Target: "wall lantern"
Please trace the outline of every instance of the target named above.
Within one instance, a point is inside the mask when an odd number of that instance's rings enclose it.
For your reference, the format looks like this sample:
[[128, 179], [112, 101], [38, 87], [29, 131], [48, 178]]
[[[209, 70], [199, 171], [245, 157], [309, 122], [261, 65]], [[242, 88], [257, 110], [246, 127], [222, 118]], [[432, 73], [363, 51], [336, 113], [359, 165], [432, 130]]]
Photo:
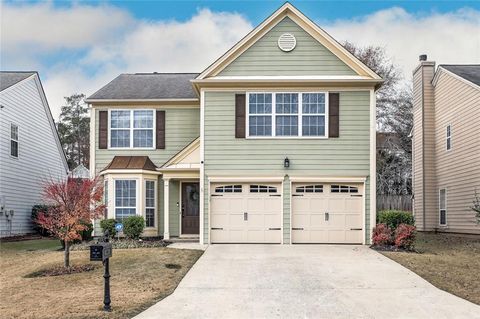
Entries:
[[289, 168], [290, 166], [290, 161], [287, 156], [284, 160], [284, 168]]

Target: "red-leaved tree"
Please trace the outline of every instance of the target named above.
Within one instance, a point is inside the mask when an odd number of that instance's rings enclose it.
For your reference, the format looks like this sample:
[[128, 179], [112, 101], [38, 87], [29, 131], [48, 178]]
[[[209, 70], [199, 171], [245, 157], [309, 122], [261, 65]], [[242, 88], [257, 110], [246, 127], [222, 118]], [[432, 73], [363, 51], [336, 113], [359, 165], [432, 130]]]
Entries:
[[93, 219], [100, 218], [103, 214], [105, 207], [102, 202], [103, 192], [102, 184], [96, 179], [69, 179], [58, 181], [50, 180], [44, 185], [43, 194], [44, 200], [49, 206], [48, 210], [39, 213], [37, 219], [37, 223], [65, 243], [65, 251], [64, 266], [69, 268], [70, 264], [69, 260], [70, 246], [71, 242], [81, 238], [80, 232], [86, 229]]

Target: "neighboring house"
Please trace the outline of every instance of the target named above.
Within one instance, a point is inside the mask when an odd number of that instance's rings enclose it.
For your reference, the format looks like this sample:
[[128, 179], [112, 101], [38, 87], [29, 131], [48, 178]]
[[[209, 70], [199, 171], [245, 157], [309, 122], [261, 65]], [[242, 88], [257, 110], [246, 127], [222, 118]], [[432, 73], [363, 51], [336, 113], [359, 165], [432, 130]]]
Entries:
[[70, 171], [69, 176], [70, 178], [81, 179], [89, 179], [90, 177], [90, 171], [82, 164], [80, 164], [72, 170]]
[[26, 234], [32, 232], [31, 212], [32, 206], [41, 202], [43, 183], [49, 179], [66, 178], [68, 169], [66, 160], [38, 73], [34, 72], [2, 72], [0, 74], [0, 133], [2, 137], [0, 141], [0, 237]]
[[418, 230], [480, 234], [480, 226], [476, 222], [474, 211], [470, 208], [473, 204], [475, 191], [480, 192], [480, 65], [439, 65], [435, 71], [435, 62], [426, 61], [426, 56], [422, 55], [419, 66], [414, 70], [414, 117], [413, 140], [413, 164], [414, 212]]
[[[199, 243], [368, 243], [375, 218], [375, 89], [383, 80], [353, 56], [329, 35], [291, 5], [286, 3], [200, 74], [122, 74], [87, 99], [92, 108], [91, 127], [91, 174], [105, 177], [108, 217], [119, 219], [133, 215], [143, 215], [146, 219], [145, 236], [182, 237], [199, 236]], [[101, 231], [96, 222], [95, 234]]]

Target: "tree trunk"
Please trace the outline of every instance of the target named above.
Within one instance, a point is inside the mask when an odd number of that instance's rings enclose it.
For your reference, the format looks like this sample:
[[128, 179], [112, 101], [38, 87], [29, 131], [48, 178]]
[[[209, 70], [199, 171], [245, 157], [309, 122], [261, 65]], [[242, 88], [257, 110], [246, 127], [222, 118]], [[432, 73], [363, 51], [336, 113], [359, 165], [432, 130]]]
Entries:
[[69, 260], [70, 246], [68, 241], [66, 239], [65, 241], [65, 247], [64, 254], [65, 252], [64, 259], [64, 265], [67, 269], [69, 266]]

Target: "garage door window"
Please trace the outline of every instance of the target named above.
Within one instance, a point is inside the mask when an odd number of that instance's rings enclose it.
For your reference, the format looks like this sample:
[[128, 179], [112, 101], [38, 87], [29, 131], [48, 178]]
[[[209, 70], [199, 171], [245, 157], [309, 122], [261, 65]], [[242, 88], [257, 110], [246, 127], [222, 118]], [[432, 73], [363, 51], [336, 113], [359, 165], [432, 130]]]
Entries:
[[277, 187], [270, 186], [264, 185], [250, 185], [250, 192], [253, 193], [277, 193]]
[[215, 188], [215, 193], [241, 193], [242, 191], [242, 185], [223, 185], [225, 186], [220, 186]]
[[358, 188], [356, 187], [345, 185], [331, 185], [331, 193], [358, 193]]
[[296, 187], [296, 192], [299, 193], [322, 193], [323, 191], [323, 185], [308, 185], [304, 186]]

